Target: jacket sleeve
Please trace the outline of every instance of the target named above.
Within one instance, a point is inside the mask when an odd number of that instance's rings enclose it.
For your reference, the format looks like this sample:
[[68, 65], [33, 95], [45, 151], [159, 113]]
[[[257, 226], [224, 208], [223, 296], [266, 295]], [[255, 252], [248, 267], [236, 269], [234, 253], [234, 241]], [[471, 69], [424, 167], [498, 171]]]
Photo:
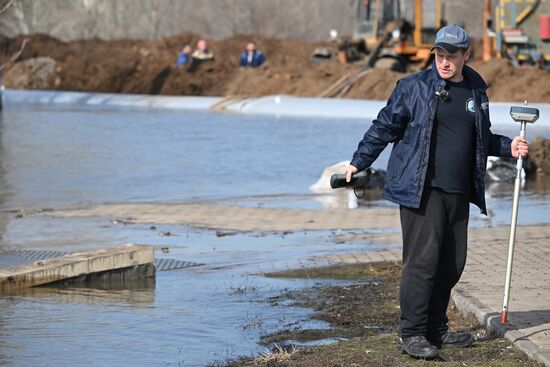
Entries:
[[407, 103], [405, 89], [402, 84], [402, 81], [398, 81], [396, 86], [389, 99], [386, 105], [379, 113], [377, 117], [364, 135], [363, 139], [361, 140], [350, 164], [354, 166], [360, 171], [369, 167], [376, 159], [388, 144], [393, 142], [403, 135], [405, 129], [410, 120], [410, 112]]
[[247, 63], [246, 52], [244, 52], [241, 54], [240, 61], [240, 66], [243, 67], [247, 66]]
[[[491, 130], [491, 125], [489, 109], [489, 101], [487, 96], [485, 92], [480, 93], [480, 104], [482, 108], [482, 116], [486, 119], [488, 132], [487, 151], [487, 156], [508, 157], [512, 157], [511, 150], [511, 144], [512, 140], [508, 137], [501, 135], [497, 134], [493, 134]], [[486, 105], [486, 107], [482, 106]]]
[[258, 57], [257, 66], [258, 66], [262, 65], [265, 61], [265, 56], [260, 50], [258, 53]]
[[184, 53], [180, 53], [177, 58], [176, 64], [179, 65], [185, 64], [187, 62], [187, 58], [185, 54]]
[[503, 157], [512, 157], [511, 150], [511, 146], [512, 140], [508, 137], [501, 135], [491, 133], [490, 138], [490, 142], [489, 151], [488, 155], [492, 156]]

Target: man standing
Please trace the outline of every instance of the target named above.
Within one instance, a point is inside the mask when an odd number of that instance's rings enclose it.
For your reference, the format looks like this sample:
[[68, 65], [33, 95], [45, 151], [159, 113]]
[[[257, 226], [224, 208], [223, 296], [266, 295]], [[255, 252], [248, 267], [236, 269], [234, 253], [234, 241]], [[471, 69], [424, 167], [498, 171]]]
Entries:
[[259, 50], [257, 50], [255, 42], [249, 41], [244, 52], [241, 54], [240, 61], [240, 67], [248, 67], [255, 68], [261, 66], [265, 61], [265, 57], [263, 53]]
[[370, 166], [389, 142], [394, 144], [389, 161], [384, 191], [384, 198], [400, 205], [400, 214], [403, 242], [403, 267], [400, 286], [400, 315], [398, 347], [411, 356], [423, 358], [437, 357], [439, 347], [468, 347], [474, 342], [471, 333], [449, 333], [446, 313], [451, 291], [460, 278], [466, 261], [467, 229], [469, 214], [469, 202], [474, 203], [486, 214], [484, 181], [488, 156], [527, 156], [528, 145], [525, 139], [519, 136], [512, 139], [491, 133], [486, 85], [479, 74], [465, 64], [471, 55], [469, 35], [455, 24], [439, 29], [433, 49], [435, 53], [434, 67], [399, 80], [387, 103], [363, 137], [346, 172], [348, 182], [353, 174]]

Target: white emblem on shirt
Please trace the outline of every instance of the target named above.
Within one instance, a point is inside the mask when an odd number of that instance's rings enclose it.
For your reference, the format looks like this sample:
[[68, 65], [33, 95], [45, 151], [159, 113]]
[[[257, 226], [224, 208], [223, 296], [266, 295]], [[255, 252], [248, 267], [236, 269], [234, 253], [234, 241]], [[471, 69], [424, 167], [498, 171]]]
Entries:
[[472, 113], [475, 113], [476, 109], [476, 107], [473, 98], [469, 98], [466, 103], [466, 110]]

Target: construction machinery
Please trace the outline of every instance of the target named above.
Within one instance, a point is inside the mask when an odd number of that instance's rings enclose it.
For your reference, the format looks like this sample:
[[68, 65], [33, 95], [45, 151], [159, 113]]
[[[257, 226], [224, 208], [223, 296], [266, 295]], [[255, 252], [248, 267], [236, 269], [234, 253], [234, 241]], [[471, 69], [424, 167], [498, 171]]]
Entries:
[[401, 15], [400, 3], [404, 1], [394, 0], [357, 0], [355, 30], [353, 39], [340, 42], [338, 58], [341, 63], [356, 62], [362, 67], [343, 76], [318, 95], [323, 98], [334, 97], [339, 98], [344, 96], [358, 81], [378, 67], [400, 72], [420, 70], [430, 65], [433, 56], [430, 51], [434, 43], [437, 30], [444, 25], [441, 0], [430, 0], [435, 16], [435, 27], [424, 27], [424, 5], [422, 0], [406, 0], [414, 2], [414, 24]]
[[434, 4], [430, 4], [435, 14], [435, 24], [431, 27], [424, 27], [424, 0], [414, 0], [414, 18], [413, 23], [402, 16], [399, 0], [357, 0], [356, 7], [355, 31], [352, 41], [345, 41], [340, 44], [339, 61], [344, 62], [352, 62], [362, 60], [366, 60], [368, 67], [383, 67], [398, 71], [405, 71], [411, 69], [421, 69], [429, 66], [432, 56], [430, 50], [433, 44], [437, 30], [444, 24], [442, 6], [442, 0], [430, 0]]
[[[490, 52], [484, 55], [484, 59], [489, 59], [492, 55], [491, 48], [495, 49], [497, 58], [505, 57], [511, 59], [516, 66], [527, 65], [538, 65], [546, 69], [550, 69], [550, 0], [486, 0], [486, 34], [493, 36], [493, 43], [485, 46]], [[491, 9], [495, 10], [491, 18]], [[485, 42], [489, 42], [486, 35]]]

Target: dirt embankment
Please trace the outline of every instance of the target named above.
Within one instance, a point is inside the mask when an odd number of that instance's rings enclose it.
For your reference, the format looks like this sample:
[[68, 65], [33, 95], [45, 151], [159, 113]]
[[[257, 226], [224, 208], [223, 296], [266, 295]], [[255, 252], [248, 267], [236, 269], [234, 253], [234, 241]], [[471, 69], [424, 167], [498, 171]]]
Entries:
[[[195, 45], [200, 37], [190, 32], [158, 41], [138, 40], [103, 41], [98, 39], [82, 41], [65, 42], [43, 35], [28, 36], [28, 43], [19, 57], [5, 70], [4, 83], [8, 88], [29, 89], [43, 89], [146, 94], [219, 96], [287, 94], [301, 96], [318, 96], [344, 75], [359, 70], [359, 66], [339, 63], [334, 59], [318, 63], [310, 63], [310, 54], [318, 46], [331, 47], [335, 53], [336, 47], [332, 44], [317, 44], [247, 35], [236, 36], [222, 40], [209, 40], [209, 45], [215, 56], [215, 60], [203, 63], [193, 72], [174, 66], [178, 51], [185, 44]], [[533, 68], [527, 69], [514, 68], [506, 60], [494, 60], [490, 62], [475, 61], [470, 64], [483, 75], [490, 86], [489, 95], [493, 101], [528, 102], [550, 102], [550, 72]], [[359, 80], [343, 97], [348, 98], [387, 99], [397, 80], [405, 75], [378, 68]], [[238, 63], [240, 54], [249, 39], [254, 39], [267, 56], [267, 62], [258, 69], [240, 69]], [[4, 63], [17, 53], [23, 40], [22, 36], [12, 39], [0, 38], [0, 61]]]

